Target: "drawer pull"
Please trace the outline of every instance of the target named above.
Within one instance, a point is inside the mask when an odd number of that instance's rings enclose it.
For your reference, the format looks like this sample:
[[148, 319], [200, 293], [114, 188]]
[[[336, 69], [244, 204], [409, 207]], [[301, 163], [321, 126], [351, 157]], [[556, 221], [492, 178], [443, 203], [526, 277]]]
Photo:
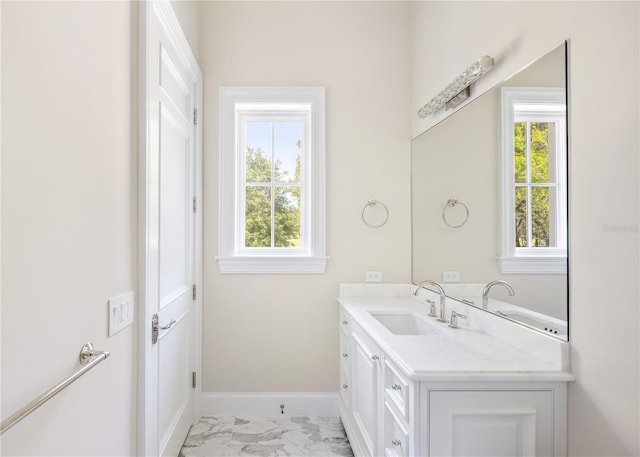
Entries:
[[393, 445], [396, 446], [401, 446], [402, 442], [401, 441], [397, 439], [393, 439], [392, 442]]
[[379, 356], [377, 355], [372, 355], [371, 358], [373, 361], [377, 361], [379, 360]]
[[347, 353], [343, 353], [342, 356], [343, 357], [345, 358], [349, 356], [348, 355]]
[[397, 384], [393, 384], [392, 386], [392, 390], [396, 391], [400, 391], [401, 389], [401, 385]]
[[343, 389], [348, 389], [348, 384], [344, 384], [342, 385]]

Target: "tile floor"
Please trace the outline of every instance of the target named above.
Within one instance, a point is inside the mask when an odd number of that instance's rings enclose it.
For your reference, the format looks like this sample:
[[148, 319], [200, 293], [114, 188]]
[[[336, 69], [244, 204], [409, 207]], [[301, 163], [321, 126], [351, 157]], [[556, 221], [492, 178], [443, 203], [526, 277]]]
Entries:
[[180, 453], [180, 457], [247, 456], [269, 457], [274, 456], [354, 456], [342, 424], [338, 417], [315, 417], [293, 416], [269, 417], [238, 417], [216, 416], [202, 418], [199, 423], [193, 426]]

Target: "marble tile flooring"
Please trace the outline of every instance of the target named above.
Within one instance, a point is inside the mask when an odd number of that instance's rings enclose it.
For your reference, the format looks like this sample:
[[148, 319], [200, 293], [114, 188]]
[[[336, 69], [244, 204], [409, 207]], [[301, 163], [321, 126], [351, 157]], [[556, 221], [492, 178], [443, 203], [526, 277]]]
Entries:
[[238, 417], [216, 416], [202, 418], [199, 423], [193, 426], [180, 453], [180, 457], [249, 456], [269, 457], [274, 456], [354, 456], [342, 424], [338, 417], [315, 417], [293, 416], [265, 417]]

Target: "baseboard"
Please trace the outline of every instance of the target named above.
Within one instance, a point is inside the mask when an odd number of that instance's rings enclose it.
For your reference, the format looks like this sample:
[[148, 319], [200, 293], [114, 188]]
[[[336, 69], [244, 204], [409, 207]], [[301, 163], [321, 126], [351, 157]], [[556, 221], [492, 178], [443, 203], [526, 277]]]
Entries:
[[307, 392], [261, 393], [250, 392], [246, 393], [202, 392], [201, 416], [281, 416], [281, 409], [280, 405], [284, 405], [284, 415], [334, 417], [339, 415], [338, 394], [334, 392], [311, 393]]

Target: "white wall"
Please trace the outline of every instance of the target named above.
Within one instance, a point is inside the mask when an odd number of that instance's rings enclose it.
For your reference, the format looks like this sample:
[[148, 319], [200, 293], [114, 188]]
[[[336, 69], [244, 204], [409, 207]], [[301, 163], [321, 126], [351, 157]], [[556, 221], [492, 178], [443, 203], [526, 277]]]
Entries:
[[97, 349], [112, 351], [109, 358], [2, 436], [2, 455], [116, 455], [135, 455], [136, 395], [136, 337], [132, 326], [111, 337], [107, 337], [107, 298], [135, 288], [136, 269], [136, 165], [137, 159], [135, 78], [137, 35], [137, 4], [125, 2], [2, 2], [2, 313], [2, 419], [78, 369], [78, 354], [82, 345], [91, 340]]
[[[570, 83], [570, 319], [572, 370], [577, 380], [569, 386], [569, 454], [573, 456], [639, 455], [640, 360], [639, 345], [639, 186], [639, 106], [640, 2], [416, 2], [412, 4], [413, 32], [412, 113], [479, 56], [487, 54], [496, 57], [497, 65], [478, 86], [480, 93], [569, 37]], [[414, 136], [438, 120], [438, 116], [419, 122], [414, 114]]]
[[[201, 5], [200, 40], [200, 63], [205, 79], [205, 162], [204, 349], [204, 392], [336, 392], [338, 388], [338, 320], [336, 300], [339, 282], [362, 282], [365, 270], [382, 270], [386, 282], [406, 282], [410, 280], [409, 163], [409, 27], [408, 4], [389, 2], [208, 2]], [[329, 259], [325, 275], [221, 275], [215, 260], [218, 250], [218, 89], [224, 85], [306, 85], [326, 87], [327, 241]], [[388, 205], [391, 215], [388, 224], [379, 229], [368, 228], [360, 219], [364, 204], [373, 197]]]

